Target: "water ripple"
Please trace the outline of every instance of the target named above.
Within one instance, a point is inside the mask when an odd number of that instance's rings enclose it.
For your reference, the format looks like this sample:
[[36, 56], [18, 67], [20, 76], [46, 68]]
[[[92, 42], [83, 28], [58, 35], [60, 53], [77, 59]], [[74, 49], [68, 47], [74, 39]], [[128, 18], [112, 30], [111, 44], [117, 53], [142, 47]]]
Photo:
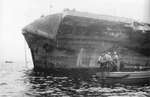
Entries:
[[84, 80], [80, 78], [75, 78], [68, 76], [58, 76], [50, 74], [46, 74], [42, 72], [35, 72], [31, 69], [26, 69], [25, 67], [21, 66], [20, 65], [19, 69], [17, 64], [12, 68], [16, 68], [17, 66], [17, 69], [9, 69], [9, 66], [13, 67], [12, 66], [12, 65], [7, 66], [7, 70], [5, 66], [0, 72], [0, 97], [150, 97], [150, 86], [137, 86], [117, 85], [114, 87], [101, 87], [101, 83], [100, 85], [95, 78], [92, 78], [88, 80]]

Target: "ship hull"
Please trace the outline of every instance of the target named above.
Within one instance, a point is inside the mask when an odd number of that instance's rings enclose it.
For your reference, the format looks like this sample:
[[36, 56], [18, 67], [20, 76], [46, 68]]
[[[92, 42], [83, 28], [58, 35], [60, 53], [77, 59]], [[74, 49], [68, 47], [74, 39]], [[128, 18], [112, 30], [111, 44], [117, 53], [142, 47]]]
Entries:
[[[27, 42], [30, 48], [31, 53], [34, 65], [34, 69], [37, 70], [47, 70], [52, 69], [50, 70], [57, 69], [77, 69], [77, 70], [81, 68], [82, 69], [88, 69], [94, 71], [100, 67], [98, 63], [97, 62], [99, 55], [99, 50], [95, 49], [94, 49], [90, 51], [84, 51], [85, 49], [83, 50], [82, 47], [77, 49], [78, 51], [69, 50], [64, 48], [60, 48], [58, 49], [56, 44], [53, 40], [45, 38], [42, 37], [38, 35], [25, 33], [24, 35]], [[146, 68], [150, 69], [150, 68], [149, 64], [148, 66], [149, 67], [145, 66], [149, 60], [149, 58], [147, 57], [139, 56], [135, 56], [131, 57], [130, 55], [126, 56], [120, 62], [120, 66], [124, 65], [122, 66], [124, 67], [119, 69], [122, 71], [133, 71], [140, 70], [140, 68], [142, 68], [146, 67]], [[48, 43], [48, 47], [46, 48], [44, 47], [46, 43], [46, 46]], [[109, 44], [113, 45], [116, 43], [111, 43]], [[67, 40], [70, 41], [72, 40]], [[100, 39], [100, 41], [99, 44], [101, 41]], [[129, 49], [128, 51], [130, 51]], [[81, 54], [82, 52], [82, 56]], [[80, 46], [80, 43], [79, 44]]]
[[[95, 69], [99, 69], [99, 65], [96, 63], [96, 59], [94, 62], [95, 62], [93, 66], [90, 65], [90, 61], [87, 59], [89, 59], [88, 57], [85, 61], [84, 59], [84, 65], [79, 58], [78, 53], [74, 53], [73, 51], [73, 54], [70, 55], [70, 54], [66, 56], [65, 54], [64, 56], [64, 49], [58, 49], [53, 41], [54, 40], [47, 39], [37, 35], [31, 34], [24, 34], [26, 40], [29, 45], [33, 61], [34, 67], [35, 70], [40, 71], [64, 71], [65, 68], [67, 71], [74, 70], [81, 71], [79, 70], [87, 71], [85, 70], [94, 71]], [[43, 49], [43, 45], [48, 43], [50, 44], [48, 48], [48, 50]], [[68, 52], [70, 53], [70, 52], [72, 53], [72, 51], [69, 50]], [[36, 41], [33, 41], [34, 40]]]
[[99, 68], [99, 64], [97, 64], [98, 57], [103, 54], [110, 52], [112, 53], [116, 51], [120, 58], [120, 66], [124, 65], [122, 71], [130, 71], [139, 70], [146, 65], [150, 65], [150, 60], [149, 58], [150, 54], [149, 49], [150, 51], [150, 42], [149, 38], [150, 34], [149, 31], [144, 33], [141, 31], [135, 30], [135, 27], [131, 27], [132, 23], [126, 22], [126, 19], [122, 19], [118, 18], [92, 15], [86, 13], [83, 14], [79, 12], [69, 12], [69, 15], [63, 14], [65, 15], [53, 15], [42, 18], [32, 23], [23, 29], [23, 34], [28, 44], [31, 51], [33, 61], [35, 70], [60, 71], [64, 69], [69, 70], [86, 71], [90, 72], [86, 74], [93, 74], [97, 72]]

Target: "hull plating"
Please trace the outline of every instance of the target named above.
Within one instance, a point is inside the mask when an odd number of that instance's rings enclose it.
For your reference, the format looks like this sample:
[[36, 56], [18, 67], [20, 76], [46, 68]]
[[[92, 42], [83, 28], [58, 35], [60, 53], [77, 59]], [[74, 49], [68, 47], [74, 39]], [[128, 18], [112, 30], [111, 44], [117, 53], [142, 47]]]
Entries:
[[99, 68], [97, 61], [98, 57], [102, 54], [109, 52], [113, 53], [114, 51], [118, 53], [119, 57], [120, 65], [124, 66], [124, 68], [134, 70], [138, 69], [142, 67], [150, 65], [150, 41], [149, 39], [150, 35], [149, 31], [142, 31], [135, 29], [139, 26], [133, 23], [126, 22], [126, 19], [122, 19], [114, 17], [89, 15], [89, 14], [85, 15], [80, 12], [73, 12], [68, 15], [56, 15], [52, 16], [44, 17], [39, 20], [34, 22], [30, 25], [24, 28], [23, 33], [28, 44], [31, 50], [33, 60], [35, 69], [36, 68], [46, 69], [65, 68], [69, 69], [72, 68], [80, 69], [78, 68]]

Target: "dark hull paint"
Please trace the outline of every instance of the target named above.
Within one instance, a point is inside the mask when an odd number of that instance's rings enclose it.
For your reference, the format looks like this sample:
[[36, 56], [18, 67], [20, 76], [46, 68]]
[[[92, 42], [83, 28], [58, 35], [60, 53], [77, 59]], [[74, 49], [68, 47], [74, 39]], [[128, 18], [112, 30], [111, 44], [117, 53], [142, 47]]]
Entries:
[[[33, 34], [26, 34], [25, 32], [24, 36], [27, 41], [30, 48], [35, 70], [36, 68], [47, 69], [64, 68], [68, 69], [69, 68], [89, 68], [99, 68], [99, 64], [97, 64], [97, 60], [100, 52], [97, 50], [90, 51], [90, 54], [88, 54], [89, 52], [87, 51], [84, 56], [86, 57], [84, 58], [80, 58], [83, 59], [82, 62], [83, 63], [78, 64], [78, 60], [80, 51], [71, 51], [69, 49], [61, 48], [57, 48], [54, 41], [49, 39], [44, 38], [40, 36]], [[144, 56], [135, 56], [131, 54], [135, 54], [134, 53], [130, 53], [131, 55], [124, 55], [124, 58], [121, 59], [120, 64], [125, 65], [122, 67], [127, 68], [127, 72], [128, 70], [132, 71], [132, 68], [136, 67], [137, 68], [145, 66], [146, 63], [149, 62], [149, 58]], [[47, 44], [48, 43], [49, 47], [46, 51], [43, 47], [43, 45]], [[68, 54], [70, 55], [65, 55], [64, 52], [72, 53], [73, 52], [74, 55]], [[124, 52], [131, 52], [130, 49], [128, 49]], [[113, 45], [115, 45], [115, 43], [110, 43]], [[122, 71], [126, 71], [125, 69], [122, 69]], [[93, 57], [93, 59], [95, 60], [91, 61]], [[149, 65], [148, 63], [148, 67], [150, 67]], [[86, 54], [88, 56], [85, 56]]]

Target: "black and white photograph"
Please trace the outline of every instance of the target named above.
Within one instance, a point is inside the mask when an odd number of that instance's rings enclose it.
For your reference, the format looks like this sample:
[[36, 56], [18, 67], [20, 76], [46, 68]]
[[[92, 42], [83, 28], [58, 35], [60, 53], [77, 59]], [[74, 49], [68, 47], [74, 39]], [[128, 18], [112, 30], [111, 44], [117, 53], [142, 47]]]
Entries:
[[0, 3], [0, 97], [150, 97], [150, 0], [1, 0]]

